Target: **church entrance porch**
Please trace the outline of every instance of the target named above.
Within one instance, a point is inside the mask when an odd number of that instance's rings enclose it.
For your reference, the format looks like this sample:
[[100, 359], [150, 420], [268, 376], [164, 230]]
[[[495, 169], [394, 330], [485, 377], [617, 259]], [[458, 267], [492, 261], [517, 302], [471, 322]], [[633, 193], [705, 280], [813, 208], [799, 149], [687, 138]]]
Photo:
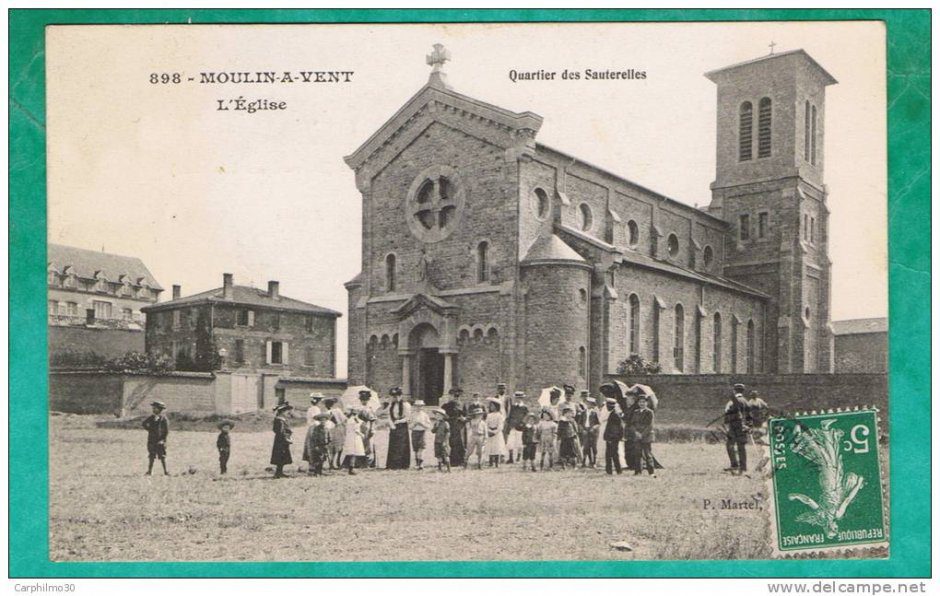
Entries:
[[399, 352], [403, 357], [402, 361], [403, 393], [411, 399], [421, 399], [428, 405], [439, 405], [441, 398], [453, 386], [454, 378], [456, 349], [442, 345], [441, 336], [434, 324], [425, 322], [414, 326], [408, 336], [407, 347]]
[[444, 355], [435, 348], [422, 348], [417, 353], [414, 365], [415, 369], [412, 376], [414, 378], [413, 397], [422, 400], [428, 405], [439, 405], [440, 399], [444, 391]]

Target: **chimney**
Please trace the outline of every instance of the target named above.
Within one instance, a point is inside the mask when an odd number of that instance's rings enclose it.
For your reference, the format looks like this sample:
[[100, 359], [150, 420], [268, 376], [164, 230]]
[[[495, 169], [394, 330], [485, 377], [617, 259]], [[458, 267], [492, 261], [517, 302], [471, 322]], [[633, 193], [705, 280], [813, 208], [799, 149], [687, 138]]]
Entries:
[[276, 300], [279, 299], [279, 281], [272, 280], [268, 282], [268, 296], [271, 298]]
[[179, 285], [173, 285], [172, 288], [172, 299], [175, 300], [180, 298], [181, 296], [181, 286]]
[[229, 273], [223, 273], [223, 300], [234, 300], [233, 281], [233, 274]]
[[95, 311], [92, 307], [92, 309], [86, 309], [86, 325], [94, 325], [96, 320], [95, 315]]

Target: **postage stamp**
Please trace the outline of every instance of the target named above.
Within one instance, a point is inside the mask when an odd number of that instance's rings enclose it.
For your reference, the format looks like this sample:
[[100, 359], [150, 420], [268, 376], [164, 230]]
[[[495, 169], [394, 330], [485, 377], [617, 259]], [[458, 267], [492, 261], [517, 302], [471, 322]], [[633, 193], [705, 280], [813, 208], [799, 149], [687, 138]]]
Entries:
[[888, 537], [885, 514], [878, 428], [878, 411], [873, 409], [846, 411], [833, 411], [774, 418], [769, 421], [769, 446], [773, 472], [769, 478], [773, 514], [771, 522], [774, 538], [774, 551], [777, 556], [793, 553], [859, 548], [888, 547]]

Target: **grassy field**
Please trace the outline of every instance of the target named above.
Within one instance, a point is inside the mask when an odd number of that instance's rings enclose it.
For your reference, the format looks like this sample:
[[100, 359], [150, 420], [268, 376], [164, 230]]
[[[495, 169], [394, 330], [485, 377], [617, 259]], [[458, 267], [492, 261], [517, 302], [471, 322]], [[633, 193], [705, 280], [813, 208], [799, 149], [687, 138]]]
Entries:
[[[53, 416], [50, 420], [50, 557], [56, 561], [185, 561], [190, 560], [251, 561], [726, 559], [769, 557], [766, 510], [724, 510], [716, 507], [721, 499], [763, 499], [764, 486], [760, 478], [734, 477], [720, 472], [727, 462], [723, 446], [699, 442], [656, 444], [653, 449], [665, 467], [657, 477], [608, 476], [598, 469], [531, 473], [504, 464], [499, 470], [467, 471], [365, 471], [353, 477], [342, 474], [313, 479], [290, 469], [295, 478], [274, 481], [266, 470], [271, 444], [270, 431], [235, 432], [228, 477], [219, 477], [214, 432], [171, 431], [168, 449], [171, 476], [146, 476], [145, 431], [96, 427], [93, 416]], [[611, 542], [625, 541], [633, 547], [629, 552], [612, 549]], [[294, 445], [294, 461], [300, 462], [300, 445]], [[706, 498], [717, 508], [705, 509]]]

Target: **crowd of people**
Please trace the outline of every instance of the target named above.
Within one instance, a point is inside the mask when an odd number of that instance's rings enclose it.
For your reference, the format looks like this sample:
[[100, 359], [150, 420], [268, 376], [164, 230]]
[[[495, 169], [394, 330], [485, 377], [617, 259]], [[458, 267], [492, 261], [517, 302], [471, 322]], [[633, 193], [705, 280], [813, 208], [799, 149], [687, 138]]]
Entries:
[[[569, 385], [549, 388], [545, 403], [516, 390], [510, 398], [505, 383], [497, 384], [495, 395], [483, 399], [476, 393], [466, 402], [459, 387], [449, 391], [449, 399], [440, 407], [426, 405], [422, 400], [406, 401], [400, 388], [392, 387], [376, 407], [372, 390], [359, 391], [359, 405], [344, 405], [340, 399], [313, 393], [306, 411], [306, 427], [302, 441], [302, 457], [309, 475], [320, 476], [327, 470], [344, 470], [351, 475], [364, 468], [423, 470], [430, 442], [438, 471], [449, 472], [455, 467], [483, 469], [484, 459], [490, 468], [516, 464], [523, 471], [542, 471], [557, 468], [596, 468], [602, 459], [606, 474], [622, 474], [625, 468], [640, 476], [644, 470], [654, 477], [662, 467], [651, 450], [655, 439], [655, 413], [660, 402], [650, 386], [613, 381], [599, 386], [600, 399]], [[746, 398], [744, 385], [736, 384], [721, 417], [730, 464], [726, 471], [735, 474], [747, 474], [747, 443], [762, 443], [769, 407], [754, 390]], [[285, 478], [284, 467], [293, 463], [294, 432], [290, 420], [294, 407], [286, 401], [274, 407], [273, 443], [270, 461], [276, 478]], [[165, 403], [154, 401], [153, 414], [142, 422], [148, 433], [149, 474], [158, 458], [165, 474], [168, 427]], [[236, 423], [224, 419], [216, 443], [221, 474], [226, 474], [232, 447], [230, 432]]]

